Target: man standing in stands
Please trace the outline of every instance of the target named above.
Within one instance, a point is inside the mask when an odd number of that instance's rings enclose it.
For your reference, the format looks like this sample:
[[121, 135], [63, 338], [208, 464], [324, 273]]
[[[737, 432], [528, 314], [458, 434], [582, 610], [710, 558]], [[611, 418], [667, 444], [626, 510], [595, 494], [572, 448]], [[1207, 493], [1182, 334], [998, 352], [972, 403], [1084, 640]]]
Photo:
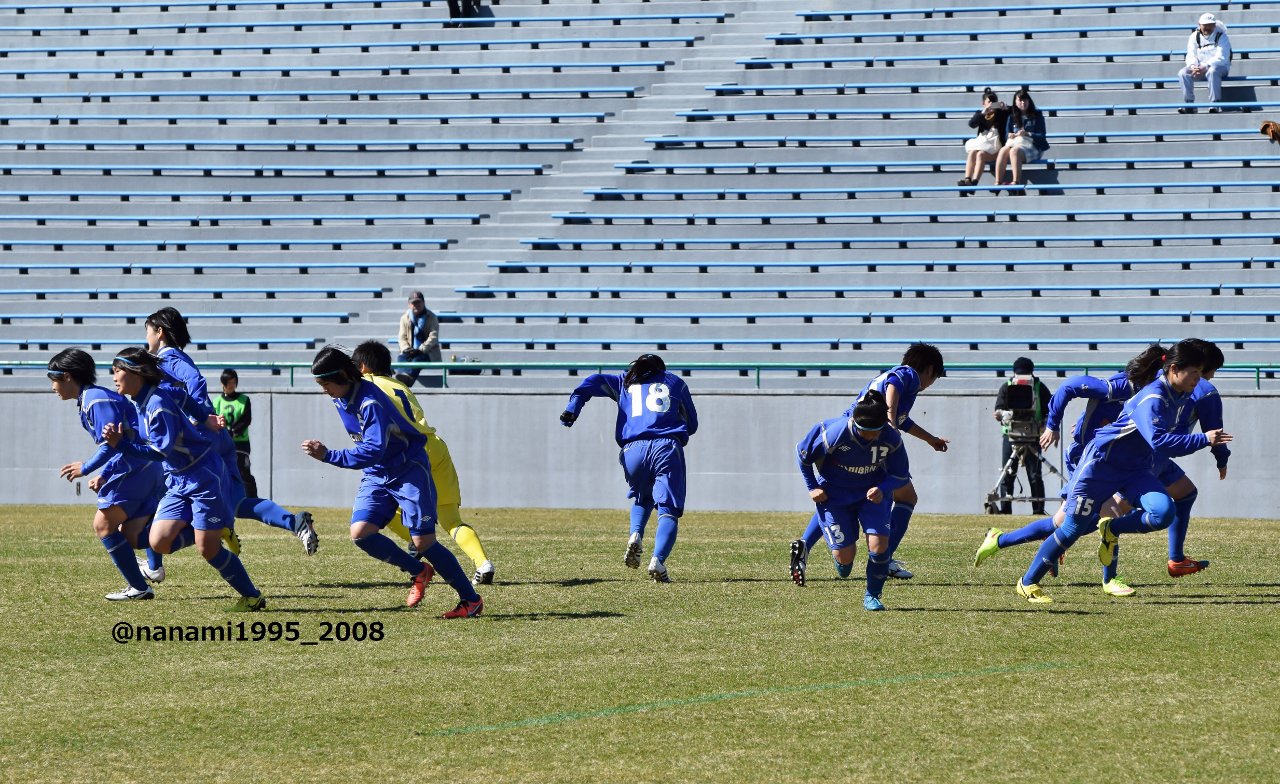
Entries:
[[[1194, 81], [1204, 81], [1208, 83], [1209, 102], [1216, 103], [1221, 102], [1221, 84], [1229, 72], [1232, 51], [1225, 25], [1211, 13], [1204, 13], [1199, 17], [1197, 29], [1188, 38], [1185, 66], [1179, 73], [1184, 100], [1188, 105], [1178, 109], [1180, 114], [1195, 114]], [[1215, 105], [1209, 109], [1209, 113], [1217, 113], [1221, 109]]]
[[[441, 362], [441, 354], [439, 343], [439, 324], [437, 316], [426, 308], [423, 293], [415, 290], [409, 297], [408, 308], [400, 319], [398, 339], [400, 353], [397, 362]], [[395, 377], [406, 386], [412, 387], [422, 372], [421, 368], [401, 369]]]

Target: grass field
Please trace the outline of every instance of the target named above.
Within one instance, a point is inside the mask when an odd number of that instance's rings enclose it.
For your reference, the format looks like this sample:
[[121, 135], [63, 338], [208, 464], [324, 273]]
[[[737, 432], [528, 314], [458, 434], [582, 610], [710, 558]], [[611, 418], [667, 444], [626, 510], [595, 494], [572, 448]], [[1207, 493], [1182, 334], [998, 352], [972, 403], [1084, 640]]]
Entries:
[[[816, 550], [808, 588], [795, 588], [786, 577], [785, 547], [804, 522], [794, 515], [689, 514], [670, 565], [675, 584], [658, 587], [620, 564], [626, 528], [623, 511], [481, 510], [468, 515], [496, 558], [499, 584], [485, 590], [486, 615], [471, 622], [437, 620], [456, 598], [437, 581], [418, 610], [402, 608], [406, 587], [398, 572], [363, 555], [345, 537], [345, 510], [320, 510], [321, 552], [307, 560], [295, 539], [244, 521], [245, 563], [271, 601], [268, 613], [228, 617], [229, 590], [192, 550], [174, 555], [156, 601], [110, 606], [100, 597], [122, 584], [90, 530], [88, 507], [0, 507], [0, 668], [0, 779], [15, 781], [645, 782], [649, 781], [1138, 782], [1275, 782], [1280, 774], [1280, 522], [1196, 520], [1190, 550], [1215, 562], [1210, 572], [1174, 581], [1165, 576], [1163, 536], [1125, 538], [1121, 572], [1140, 593], [1120, 601], [1097, 590], [1096, 537], [1084, 540], [1068, 557], [1062, 579], [1045, 585], [1058, 602], [1048, 609], [1026, 605], [1011, 588], [1033, 550], [1007, 551], [975, 571], [968, 564], [991, 518], [918, 516], [901, 554], [919, 576], [885, 588], [886, 614], [862, 611], [861, 553], [853, 581], [841, 582]], [[301, 640], [317, 640], [323, 624], [382, 623], [382, 641], [113, 643], [114, 623], [224, 625], [228, 621], [297, 622]]]

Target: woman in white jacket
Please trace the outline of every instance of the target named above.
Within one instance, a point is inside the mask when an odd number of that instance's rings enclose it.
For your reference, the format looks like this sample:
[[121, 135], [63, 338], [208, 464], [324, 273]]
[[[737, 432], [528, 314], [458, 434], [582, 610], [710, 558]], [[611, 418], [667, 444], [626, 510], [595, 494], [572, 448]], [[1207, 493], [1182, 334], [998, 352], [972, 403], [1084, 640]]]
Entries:
[[[1214, 103], [1221, 102], [1221, 84], [1229, 72], [1232, 51], [1226, 26], [1211, 13], [1205, 13], [1200, 16], [1197, 28], [1188, 39], [1185, 67], [1178, 73], [1184, 99], [1188, 105], [1179, 109], [1179, 113], [1186, 114], [1195, 113], [1194, 81], [1204, 81], [1208, 83], [1209, 102]], [[1217, 107], [1211, 107], [1208, 112], [1215, 113], [1221, 110]]]

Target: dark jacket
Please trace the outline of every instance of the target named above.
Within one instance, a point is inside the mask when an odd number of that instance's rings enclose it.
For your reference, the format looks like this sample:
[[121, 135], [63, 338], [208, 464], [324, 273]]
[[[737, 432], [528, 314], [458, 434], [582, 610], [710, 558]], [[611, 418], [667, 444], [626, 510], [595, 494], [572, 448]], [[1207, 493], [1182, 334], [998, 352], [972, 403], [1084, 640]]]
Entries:
[[974, 113], [969, 122], [969, 126], [976, 130], [977, 135], [983, 134], [992, 127], [996, 127], [999, 137], [999, 142], [1002, 147], [1007, 139], [1006, 128], [1010, 110], [1006, 107], [994, 109], [992, 120], [988, 120], [984, 114], [985, 110], [980, 110]]
[[[1026, 130], [1030, 133], [1034, 146], [1042, 152], [1048, 150], [1050, 146], [1047, 140], [1047, 132], [1043, 113], [1028, 116], [1023, 123]], [[1011, 135], [1022, 129], [1019, 125], [1017, 113], [1011, 111], [1006, 123], [1006, 134]]]

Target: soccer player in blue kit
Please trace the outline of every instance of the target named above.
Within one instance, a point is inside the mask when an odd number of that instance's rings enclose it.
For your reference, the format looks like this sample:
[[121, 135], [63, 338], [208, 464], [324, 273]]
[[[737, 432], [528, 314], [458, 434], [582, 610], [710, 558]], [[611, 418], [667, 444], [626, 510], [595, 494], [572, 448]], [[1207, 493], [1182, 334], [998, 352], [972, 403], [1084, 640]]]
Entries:
[[[1168, 529], [1168, 557], [1167, 570], [1170, 577], [1177, 578], [1199, 572], [1209, 567], [1210, 561], [1187, 558], [1185, 547], [1192, 507], [1198, 496], [1198, 489], [1182, 468], [1168, 456], [1159, 456], [1153, 472], [1173, 500], [1176, 517]], [[1223, 411], [1221, 397], [1210, 381], [1226, 360], [1221, 351], [1213, 342], [1193, 338], [1186, 341], [1195, 344], [1204, 350], [1206, 357], [1201, 379], [1190, 394], [1191, 405], [1181, 408], [1179, 421], [1173, 429], [1177, 434], [1189, 434], [1198, 422], [1202, 433], [1223, 429]], [[1226, 478], [1230, 451], [1225, 444], [1211, 446], [1221, 481]], [[1112, 568], [1118, 559], [1118, 545], [1116, 545]], [[1121, 511], [1128, 511], [1127, 504], [1121, 504]]]
[[[240, 474], [234, 442], [225, 428], [209, 426], [209, 417], [216, 417], [216, 411], [208, 394], [207, 382], [195, 363], [183, 350], [191, 341], [185, 319], [180, 312], [170, 306], [152, 313], [145, 322], [147, 346], [160, 360], [161, 369], [174, 385], [186, 391], [189, 397], [188, 412], [196, 426], [202, 429], [217, 449], [227, 475], [227, 500], [235, 516], [255, 519], [269, 526], [291, 532], [300, 540], [307, 555], [314, 555], [318, 547], [318, 536], [310, 513], [305, 511], [293, 514], [270, 499], [246, 497], [243, 480]], [[240, 545], [231, 523], [224, 534], [230, 547], [238, 553]]]
[[1116, 537], [1127, 533], [1146, 533], [1168, 528], [1176, 518], [1174, 503], [1152, 471], [1159, 456], [1174, 457], [1190, 454], [1203, 448], [1228, 443], [1233, 437], [1219, 428], [1202, 434], [1177, 434], [1175, 430], [1209, 360], [1206, 350], [1195, 341], [1183, 340], [1172, 347], [1165, 356], [1163, 373], [1128, 401], [1116, 421], [1097, 430], [1067, 488], [1066, 517], [1062, 525], [1043, 542], [1025, 575], [1016, 583], [1017, 593], [1031, 603], [1046, 604], [1053, 601], [1039, 587], [1039, 581], [1080, 536], [1098, 528], [1101, 507], [1117, 492], [1135, 506], [1131, 512], [1103, 522], [1100, 531], [1104, 540], [1098, 556], [1105, 565], [1113, 562]]
[[103, 436], [109, 445], [130, 457], [161, 462], [165, 475], [166, 491], [157, 508], [150, 534], [150, 545], [160, 553], [170, 553], [194, 543], [202, 556], [240, 596], [229, 612], [254, 612], [266, 607], [266, 600], [253, 583], [237, 555], [222, 546], [221, 530], [231, 522], [233, 513], [223, 497], [224, 475], [220, 458], [209, 439], [193, 425], [182, 411], [174, 392], [162, 385], [164, 376], [156, 357], [142, 348], [132, 347], [122, 350], [112, 363], [113, 377], [117, 391], [131, 399], [138, 410], [141, 440], [127, 439], [125, 430], [112, 421], [104, 426]]
[[[436, 572], [459, 593], [458, 606], [442, 615], [446, 619], [478, 617], [484, 605], [453, 553], [435, 539], [436, 494], [425, 449], [426, 439], [373, 382], [363, 379], [352, 358], [336, 347], [327, 345], [313, 360], [312, 373], [319, 386], [330, 396], [354, 447], [333, 451], [317, 440], [303, 441], [302, 450], [312, 458], [339, 467], [364, 471], [351, 515], [350, 536], [357, 547], [374, 558], [401, 569], [413, 579], [405, 605], [415, 608], [422, 600], [428, 583]], [[417, 552], [427, 563], [417, 560], [381, 532], [399, 509]]]
[[[82, 425], [99, 448], [88, 460], [65, 464], [60, 470], [60, 476], [71, 482], [101, 469], [101, 474], [89, 481], [89, 488], [97, 494], [97, 510], [93, 523], [94, 529], [111, 559], [127, 583], [123, 589], [106, 595], [108, 601], [148, 600], [155, 596], [148, 582], [162, 583], [165, 575], [161, 556], [148, 546], [152, 516], [164, 492], [164, 475], [158, 463], [130, 456], [110, 447], [102, 436], [107, 423], [115, 424], [127, 439], [137, 439], [137, 413], [132, 403], [117, 392], [98, 386], [94, 359], [83, 350], [71, 348], [60, 352], [48, 362], [48, 375], [53, 390], [62, 400], [75, 400]], [[134, 548], [147, 550], [147, 559], [135, 558]]]
[[[1115, 373], [1105, 380], [1087, 375], [1073, 377], [1064, 382], [1051, 398], [1045, 428], [1040, 438], [1042, 448], [1047, 449], [1058, 443], [1066, 409], [1072, 400], [1081, 399], [1088, 402], [1072, 430], [1072, 440], [1064, 455], [1065, 474], [1068, 480], [1072, 477], [1088, 444], [1098, 429], [1114, 421], [1120, 414], [1124, 405], [1136, 392], [1152, 382], [1160, 371], [1167, 349], [1155, 343], [1129, 361], [1124, 371]], [[1039, 519], [1009, 532], [991, 527], [975, 555], [973, 565], [977, 567], [1002, 549], [1033, 541], [1044, 541], [1065, 521], [1067, 483], [1062, 490], [1063, 503], [1053, 516]], [[1134, 590], [1118, 577], [1114, 568], [1104, 568], [1102, 581], [1104, 592], [1114, 596], [1129, 596]]]
[[697, 413], [687, 386], [679, 377], [667, 371], [664, 361], [655, 354], [643, 354], [631, 362], [624, 374], [591, 374], [574, 390], [560, 419], [564, 427], [572, 427], [589, 398], [609, 397], [619, 406], [614, 436], [621, 449], [619, 458], [632, 500], [630, 534], [623, 563], [630, 568], [639, 568], [644, 531], [653, 509], [658, 509], [658, 524], [652, 558], [647, 572], [655, 582], [668, 583], [670, 579], [665, 563], [673, 548], [684, 507], [686, 484], [685, 446], [698, 427]]
[[[918, 395], [947, 374], [941, 352], [935, 346], [915, 342], [904, 354], [901, 364], [871, 380], [858, 395], [858, 400], [869, 390], [873, 389], [883, 394], [889, 411], [889, 422], [901, 433], [908, 433], [928, 443], [937, 452], [947, 452], [949, 440], [932, 435], [908, 416]], [[899, 579], [911, 579], [915, 574], [894, 557], [906, 532], [918, 498], [912, 482], [909, 480], [894, 491], [892, 508], [890, 513], [889, 576]], [[804, 586], [808, 552], [822, 535], [818, 515], [814, 514], [801, 539], [794, 540], [790, 546], [790, 571], [793, 582], [799, 586]], [[845, 417], [852, 415], [851, 407], [844, 412]]]
[[890, 536], [890, 509], [892, 492], [909, 481], [908, 457], [898, 430], [887, 427], [888, 409], [882, 393], [868, 389], [847, 414], [815, 424], [797, 446], [799, 468], [810, 494], [816, 505], [824, 536], [833, 555], [836, 570], [840, 577], [847, 578], [851, 572], [859, 526], [866, 535], [868, 551], [864, 608], [870, 611], [885, 610], [880, 594], [888, 577]]

